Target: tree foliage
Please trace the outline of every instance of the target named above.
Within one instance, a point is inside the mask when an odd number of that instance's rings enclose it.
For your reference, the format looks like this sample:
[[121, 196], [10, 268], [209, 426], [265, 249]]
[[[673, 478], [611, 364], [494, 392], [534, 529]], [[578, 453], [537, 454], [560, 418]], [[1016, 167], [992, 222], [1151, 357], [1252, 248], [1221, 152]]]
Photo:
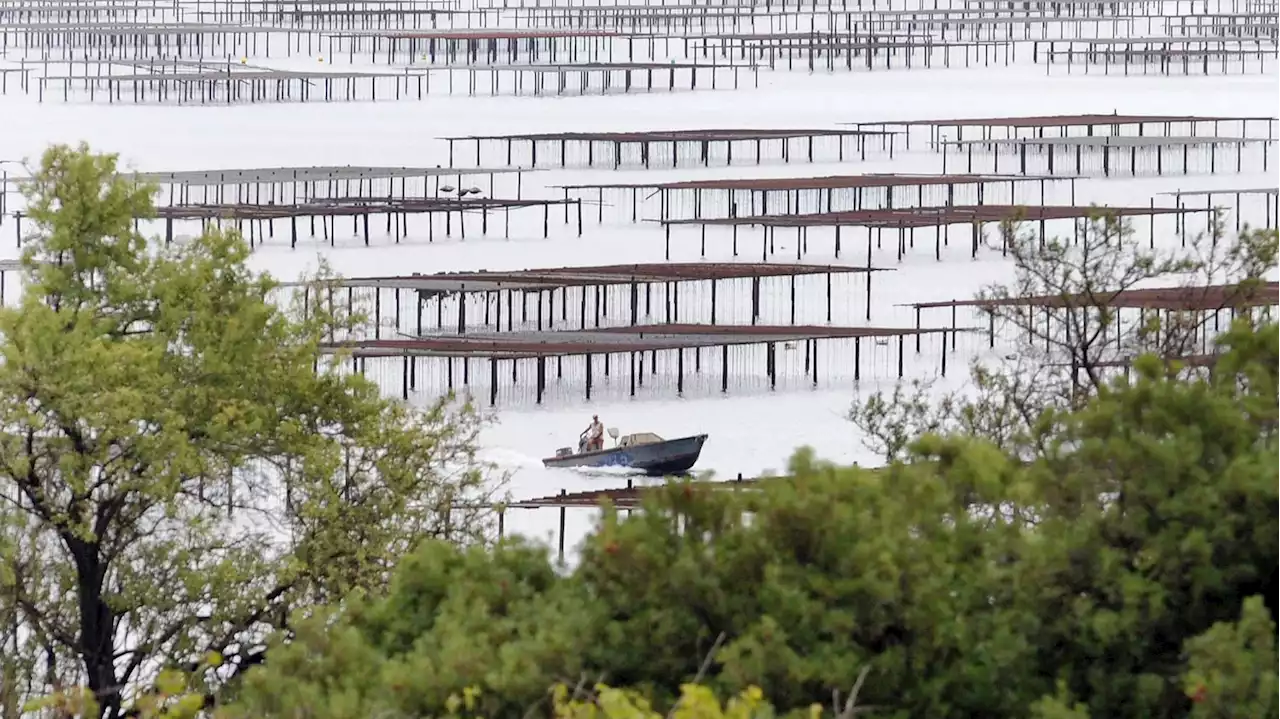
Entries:
[[[713, 691], [704, 686], [692, 683], [681, 686], [677, 702], [670, 711], [664, 714], [654, 710], [649, 701], [637, 692], [617, 689], [604, 685], [597, 685], [592, 692], [582, 692], [579, 688], [572, 694], [565, 685], [558, 685], [553, 691], [554, 716], [558, 719], [675, 719], [772, 719], [778, 715], [759, 687], [750, 687], [722, 704]], [[806, 711], [792, 713], [797, 717], [821, 717], [823, 708], [815, 704]]]
[[252, 671], [231, 717], [347, 716], [449, 716], [467, 691], [478, 716], [556, 716], [555, 686], [591, 687], [600, 681], [624, 693], [580, 697], [601, 717], [645, 717], [677, 708], [691, 681], [713, 696], [740, 696], [760, 686], [771, 701], [768, 712], [842, 716], [856, 686], [856, 713], [884, 717], [1003, 717], [1156, 719], [1230, 713], [1229, 706], [1271, 706], [1275, 677], [1259, 678], [1260, 667], [1273, 660], [1277, 554], [1277, 327], [1240, 322], [1223, 340], [1223, 356], [1211, 376], [1184, 376], [1152, 356], [1079, 407], [1054, 410], [1041, 455], [1029, 461], [977, 436], [924, 435], [910, 443], [908, 460], [876, 470], [832, 466], [800, 452], [788, 477], [737, 490], [674, 482], [650, 496], [644, 510], [628, 516], [607, 509], [572, 571], [555, 572], [544, 551], [515, 541], [489, 550], [426, 545], [405, 564], [388, 594], [347, 606], [269, 651], [267, 664]]
[[[49, 149], [24, 188], [33, 231], [22, 254], [24, 290], [20, 306], [0, 310], [0, 600], [3, 707], [13, 717], [24, 698], [83, 684], [103, 717], [121, 717], [165, 669], [196, 673], [194, 685], [207, 701], [235, 674], [261, 660], [265, 637], [316, 603], [337, 601], [359, 587], [380, 587], [399, 557], [424, 535], [455, 541], [480, 536], [485, 518], [480, 511], [450, 509], [456, 499], [485, 490], [473, 453], [477, 419], [470, 410], [444, 400], [423, 412], [380, 398], [377, 388], [360, 377], [325, 371], [324, 338], [359, 319], [310, 301], [305, 315], [274, 301], [275, 282], [247, 268], [247, 245], [234, 233], [211, 230], [185, 244], [158, 248], [135, 229], [135, 219], [153, 216], [153, 189], [119, 173], [113, 156], [92, 154], [85, 147]], [[201, 663], [210, 651], [222, 657], [217, 668]]]
[[[1013, 280], [984, 287], [976, 298], [987, 303], [977, 307], [993, 335], [992, 352], [970, 364], [971, 383], [961, 391], [940, 394], [929, 379], [899, 384], [888, 392], [874, 392], [854, 403], [849, 414], [865, 447], [889, 461], [906, 456], [911, 439], [922, 434], [941, 431], [979, 436], [1026, 457], [1044, 450], [1046, 410], [1077, 407], [1107, 387], [1112, 377], [1141, 355], [1187, 360], [1214, 353], [1214, 337], [1240, 318], [1258, 326], [1270, 320], [1270, 307], [1237, 310], [1274, 271], [1277, 255], [1277, 231], [1246, 230], [1229, 239], [1216, 216], [1207, 234], [1174, 242], [1137, 237], [1130, 225], [1100, 209], [1097, 216], [1080, 224], [1070, 238], [1051, 238], [1031, 232], [1015, 221], [1004, 224], [1001, 250], [1013, 266]], [[1183, 306], [1116, 308], [1110, 303], [1119, 293], [1154, 287], [1183, 290]], [[1185, 376], [1199, 371], [1199, 363], [1168, 365]], [[1225, 285], [1234, 288], [1219, 295], [1204, 288]], [[1041, 305], [1027, 306], [1020, 298], [1043, 298]]]
[[[1076, 302], [1060, 320], [1072, 335], [1048, 335], [1049, 355], [1070, 359], [1047, 380], [1006, 367], [977, 367], [975, 395], [932, 404], [921, 387], [868, 405], [890, 461], [877, 470], [832, 465], [800, 450], [787, 476], [739, 488], [675, 481], [649, 494], [641, 512], [622, 514], [607, 507], [572, 569], [554, 564], [545, 548], [514, 539], [481, 547], [482, 514], [453, 507], [461, 495], [483, 491], [472, 457], [475, 417], [443, 403], [422, 414], [384, 400], [359, 377], [316, 371], [324, 338], [359, 322], [311, 296], [304, 316], [267, 301], [273, 283], [246, 270], [244, 245], [214, 231], [181, 248], [153, 249], [132, 229], [131, 216], [148, 212], [148, 192], [115, 174], [114, 160], [62, 148], [49, 153], [28, 190], [38, 233], [24, 258], [29, 283], [21, 309], [0, 311], [0, 501], [0, 679], [10, 715], [32, 694], [54, 693], [29, 709], [92, 716], [188, 719], [200, 711], [225, 719], [383, 719], [536, 716], [601, 719], [814, 717], [1112, 719], [1261, 716], [1276, 712], [1277, 493], [1280, 333], [1264, 316], [1241, 317], [1220, 337], [1205, 338], [1203, 316], [1122, 324], [1094, 297], [1161, 276], [1227, 267], [1243, 285], [1261, 278], [1274, 235], [1251, 235], [1222, 262], [1164, 264], [1112, 239], [1079, 251], [1010, 236], [1023, 293], [1039, 281]], [[1208, 372], [1184, 367], [1170, 338], [1188, 328], [1217, 355]], [[1105, 372], [1116, 344], [1138, 355], [1128, 373]]]

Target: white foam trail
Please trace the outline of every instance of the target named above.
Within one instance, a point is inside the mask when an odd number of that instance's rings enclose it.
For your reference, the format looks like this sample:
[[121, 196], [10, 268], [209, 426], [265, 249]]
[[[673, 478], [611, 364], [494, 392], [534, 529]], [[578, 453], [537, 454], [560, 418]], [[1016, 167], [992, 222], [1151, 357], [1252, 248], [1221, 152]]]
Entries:
[[491, 448], [481, 453], [481, 459], [492, 463], [500, 468], [514, 470], [536, 468], [543, 468], [542, 458], [535, 457], [507, 448]]

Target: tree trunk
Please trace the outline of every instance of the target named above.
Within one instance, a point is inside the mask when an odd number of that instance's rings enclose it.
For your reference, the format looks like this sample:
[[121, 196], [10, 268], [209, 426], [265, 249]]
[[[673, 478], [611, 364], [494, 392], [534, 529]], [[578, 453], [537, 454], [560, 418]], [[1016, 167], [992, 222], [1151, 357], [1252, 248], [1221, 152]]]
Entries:
[[73, 536], [63, 536], [64, 541], [73, 557], [77, 572], [77, 585], [80, 619], [79, 651], [85, 668], [88, 687], [99, 702], [99, 718], [112, 719], [119, 716], [121, 705], [120, 690], [114, 664], [113, 612], [103, 598], [106, 566], [102, 563], [97, 542], [88, 542]]

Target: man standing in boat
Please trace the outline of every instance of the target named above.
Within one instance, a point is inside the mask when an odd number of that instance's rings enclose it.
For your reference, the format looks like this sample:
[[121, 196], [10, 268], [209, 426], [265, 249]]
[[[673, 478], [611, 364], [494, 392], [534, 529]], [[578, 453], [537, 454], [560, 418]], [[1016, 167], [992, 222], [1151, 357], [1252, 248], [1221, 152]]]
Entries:
[[586, 431], [587, 438], [586, 447], [586, 451], [595, 451], [603, 449], [604, 426], [599, 420], [598, 415], [593, 415], [592, 422]]

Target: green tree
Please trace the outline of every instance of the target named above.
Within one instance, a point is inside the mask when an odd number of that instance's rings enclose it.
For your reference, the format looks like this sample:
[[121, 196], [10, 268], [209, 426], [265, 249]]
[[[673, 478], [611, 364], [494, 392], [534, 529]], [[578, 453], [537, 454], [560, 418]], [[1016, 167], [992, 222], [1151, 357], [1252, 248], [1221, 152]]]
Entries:
[[[252, 672], [236, 716], [290, 716], [302, 706], [314, 716], [449, 716], [452, 698], [474, 687], [471, 703], [479, 716], [505, 716], [541, 705], [547, 716], [546, 686], [604, 681], [635, 701], [618, 716], [668, 711], [691, 680], [724, 697], [761, 687], [781, 714], [821, 703], [838, 716], [855, 685], [860, 707], [888, 717], [1105, 717], [1172, 719], [1211, 709], [1183, 690], [1194, 679], [1224, 702], [1263, 703], [1272, 689], [1249, 672], [1271, 660], [1262, 637], [1275, 610], [1277, 328], [1239, 323], [1211, 376], [1184, 376], [1153, 357], [1138, 363], [1131, 378], [1117, 377], [1084, 406], [1051, 419], [1043, 455], [1029, 463], [974, 437], [923, 436], [910, 444], [910, 459], [877, 471], [830, 466], [800, 452], [789, 475], [743, 491], [674, 482], [649, 497], [643, 510], [628, 517], [609, 510], [586, 543], [572, 575], [556, 576], [545, 553], [514, 545], [493, 551], [427, 546], [404, 565], [388, 596], [347, 606], [271, 651], [267, 665]], [[1250, 652], [1230, 660], [1237, 645]]]
[[1183, 684], [1186, 693], [1193, 703], [1192, 719], [1223, 719], [1240, 716], [1275, 716], [1280, 709], [1277, 675], [1276, 624], [1269, 615], [1261, 597], [1249, 597], [1241, 609], [1239, 621], [1217, 623], [1205, 633], [1186, 642], [1187, 670]]
[[[670, 710], [685, 682], [701, 681], [724, 697], [762, 686], [783, 712], [821, 703], [842, 716], [851, 696], [891, 717], [931, 711], [940, 716], [1022, 707], [1004, 669], [1032, 656], [1015, 615], [990, 606], [994, 596], [1006, 601], [1012, 584], [1008, 542], [1018, 539], [1020, 519], [970, 515], [965, 508], [1006, 499], [1017, 468], [989, 447], [963, 442], [943, 452], [957, 489], [939, 483], [932, 467], [901, 465], [882, 473], [819, 464], [803, 456], [792, 465], [796, 481], [768, 483], [751, 495], [676, 483], [656, 495], [630, 520], [610, 511], [584, 548], [581, 563], [571, 576], [557, 575], [545, 551], [515, 543], [463, 551], [437, 542], [425, 546], [404, 562], [386, 596], [344, 603], [334, 615], [299, 623], [292, 637], [270, 650], [266, 664], [249, 673], [231, 717], [291, 717], [302, 707], [312, 716], [337, 719], [360, 716], [447, 716], [451, 698], [473, 688], [478, 716], [550, 715], [548, 688], [560, 682], [590, 686], [597, 680], [641, 693], [658, 711]], [[1024, 702], [1038, 695], [1038, 685], [1021, 692]]]
[[[815, 703], [847, 716], [851, 705], [883, 717], [1176, 719], [1269, 709], [1275, 692], [1273, 630], [1277, 607], [1277, 433], [1280, 338], [1276, 324], [1263, 313], [1238, 319], [1215, 343], [1209, 368], [1188, 368], [1160, 344], [1132, 362], [1131, 372], [1087, 374], [1087, 383], [1059, 375], [1055, 392], [1037, 395], [1016, 372], [978, 374], [978, 399], [955, 398], [941, 417], [919, 393], [901, 415], [884, 415], [893, 460], [878, 470], [833, 466], [798, 451], [787, 476], [744, 488], [675, 481], [650, 493], [641, 511], [624, 515], [607, 508], [570, 574], [557, 574], [545, 552], [517, 544], [464, 551], [434, 542], [402, 564], [389, 594], [344, 602], [270, 649], [266, 665], [251, 671], [232, 717], [455, 716], [460, 707], [479, 716], [556, 715], [556, 685], [576, 686], [574, 712], [592, 716], [643, 717], [680, 708], [693, 683], [707, 717], [725, 712], [713, 698], [764, 691], [758, 713], [808, 712]], [[1177, 318], [1172, 326], [1131, 326], [1134, 352], [1147, 332], [1175, 333], [1190, 325]], [[1147, 261], [1097, 258], [1088, 268], [1147, 267]], [[1274, 236], [1260, 236], [1244, 254], [1255, 258], [1274, 251]], [[1262, 265], [1244, 260], [1240, 288], [1257, 282]], [[1090, 322], [1106, 322], [1104, 302], [1083, 302], [1076, 310], [1100, 313]], [[1096, 358], [1093, 341], [1063, 351]], [[583, 686], [614, 689], [580, 697]]]
[[999, 715], [1029, 698], [1004, 668], [1017, 665], [1031, 651], [1020, 628], [1027, 622], [1007, 599], [1014, 582], [1013, 567], [1004, 561], [1020, 536], [1023, 519], [1016, 511], [991, 515], [974, 509], [1016, 500], [1017, 467], [987, 445], [959, 439], [933, 448], [937, 462], [893, 465], [881, 471], [834, 467], [802, 451], [789, 466], [790, 480], [765, 483], [758, 491], [734, 492], [683, 485], [669, 486], [643, 513], [628, 520], [607, 512], [596, 535], [586, 540], [578, 575], [605, 606], [606, 621], [590, 650], [591, 665], [617, 686], [641, 687], [663, 705], [675, 700], [671, 692], [696, 675], [699, 661], [724, 634], [706, 681], [725, 695], [760, 685], [780, 710], [803, 708], [814, 703], [840, 705], [864, 669], [871, 667], [860, 697], [881, 716], [952, 716], [972, 712]]
[[550, 708], [548, 690], [559, 681], [576, 681], [584, 670], [583, 656], [594, 635], [593, 603], [578, 584], [561, 578], [543, 547], [532, 547], [517, 539], [506, 541], [491, 549], [476, 547], [462, 549], [440, 541], [426, 543], [402, 563], [385, 597], [349, 597], [336, 616], [317, 616], [299, 622], [293, 636], [270, 650], [267, 664], [248, 674], [237, 704], [227, 711], [230, 718], [294, 717], [301, 706], [316, 719], [355, 719], [367, 717], [442, 717], [454, 713], [454, 697], [469, 696], [469, 710], [483, 717], [523, 716], [532, 707]]
[[[152, 189], [118, 173], [115, 156], [94, 154], [83, 146], [50, 148], [24, 188], [33, 229], [22, 256], [24, 291], [20, 307], [0, 309], [0, 604], [4, 692], [25, 696], [76, 686], [87, 686], [102, 717], [120, 717], [166, 667], [194, 673], [192, 686], [208, 700], [243, 669], [261, 661], [267, 637], [317, 603], [337, 602], [356, 588], [379, 588], [398, 559], [423, 536], [462, 542], [482, 536], [485, 512], [454, 505], [489, 490], [474, 456], [478, 417], [468, 408], [443, 400], [423, 412], [382, 398], [374, 385], [360, 377], [325, 371], [324, 337], [361, 320], [312, 299], [305, 309], [278, 305], [274, 280], [247, 269], [247, 246], [236, 234], [209, 231], [185, 244], [157, 248], [135, 229], [135, 219], [153, 216]], [[215, 669], [201, 663], [210, 651], [223, 657]]]
[[[557, 573], [545, 549], [512, 542], [492, 550], [429, 543], [403, 562], [387, 595], [353, 599], [305, 622], [269, 651], [266, 664], [250, 672], [230, 717], [452, 717], [463, 705], [470, 716], [554, 716], [554, 685], [577, 686], [575, 716], [640, 717], [672, 711], [694, 683], [700, 696], [738, 696], [759, 686], [770, 701], [754, 715], [806, 713], [816, 703], [843, 717], [853, 695], [858, 709], [884, 717], [1002, 717], [1158, 719], [1229, 715], [1233, 707], [1269, 707], [1275, 680], [1258, 676], [1260, 667], [1273, 665], [1277, 554], [1277, 326], [1240, 322], [1224, 339], [1222, 356], [1209, 376], [1187, 375], [1152, 356], [1138, 362], [1131, 376], [1111, 379], [1086, 405], [1051, 418], [1042, 454], [1029, 462], [977, 437], [926, 435], [911, 442], [909, 460], [878, 470], [836, 467], [798, 452], [785, 479], [766, 480], [747, 490], [676, 481], [650, 494], [642, 510], [626, 516], [610, 509], [585, 543], [573, 573]], [[694, 715], [718, 716], [712, 703], [701, 700]], [[618, 691], [585, 692], [600, 681]]]
[[1256, 444], [1257, 428], [1244, 415], [1234, 394], [1215, 383], [1175, 379], [1155, 357], [1139, 364], [1133, 382], [1115, 386], [1063, 421], [1066, 428], [1029, 472], [1042, 496], [1035, 536], [1038, 552], [1027, 554], [1021, 564], [1026, 590], [1022, 600], [1044, 620], [1037, 639], [1040, 670], [1064, 678], [1071, 692], [1096, 716], [1137, 719], [1146, 716], [1183, 716], [1189, 707], [1178, 685], [1184, 642], [1218, 622], [1233, 619], [1244, 596], [1257, 592], [1275, 564], [1275, 518], [1277, 492], [1265, 452]]
[[[1277, 231], [1245, 229], [1235, 237], [1227, 237], [1217, 217], [1206, 234], [1183, 242], [1156, 242], [1134, 236], [1131, 226], [1101, 210], [1068, 239], [1037, 236], [1015, 221], [1004, 224], [1002, 249], [1014, 266], [1013, 280], [985, 286], [976, 298], [988, 303], [977, 308], [996, 337], [996, 357], [978, 359], [970, 366], [970, 385], [960, 392], [940, 394], [928, 379], [897, 384], [890, 392], [875, 392], [854, 402], [849, 414], [865, 446], [888, 461], [908, 455], [912, 439], [932, 431], [980, 436], [1027, 459], [1043, 450], [1045, 410], [1079, 407], [1107, 385], [1118, 372], [1144, 353], [1164, 358], [1186, 358], [1213, 352], [1213, 337], [1231, 325], [1238, 305], [1256, 328], [1271, 319], [1271, 307], [1249, 308], [1261, 283], [1277, 264]], [[1184, 307], [1168, 303], [1142, 307], [1112, 308], [1111, 301], [1115, 294], [1152, 286], [1184, 289]], [[1220, 296], [1193, 289], [1213, 285], [1233, 285], [1235, 289]], [[1194, 374], [1199, 368], [1187, 363], [1176, 365], [1183, 374]], [[1047, 299], [1032, 307], [1020, 300], [1028, 296]]]

